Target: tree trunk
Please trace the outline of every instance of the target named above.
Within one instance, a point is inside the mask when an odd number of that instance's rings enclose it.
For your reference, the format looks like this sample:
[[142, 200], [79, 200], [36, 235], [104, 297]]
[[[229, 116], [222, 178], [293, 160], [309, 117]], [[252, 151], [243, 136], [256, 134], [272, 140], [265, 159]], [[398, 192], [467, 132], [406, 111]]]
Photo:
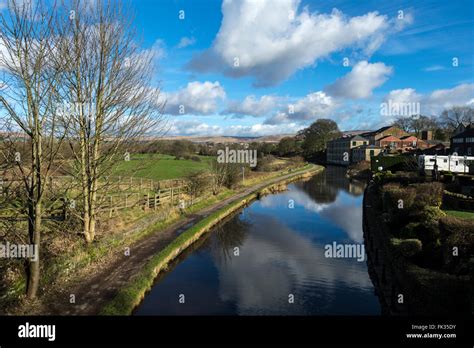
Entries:
[[32, 244], [36, 247], [37, 256], [36, 261], [30, 260], [29, 269], [29, 275], [27, 289], [27, 297], [30, 299], [34, 299], [37, 295], [38, 290], [39, 286], [40, 274], [40, 253], [41, 225], [41, 203], [37, 203], [35, 207], [35, 215], [34, 224], [33, 239]]

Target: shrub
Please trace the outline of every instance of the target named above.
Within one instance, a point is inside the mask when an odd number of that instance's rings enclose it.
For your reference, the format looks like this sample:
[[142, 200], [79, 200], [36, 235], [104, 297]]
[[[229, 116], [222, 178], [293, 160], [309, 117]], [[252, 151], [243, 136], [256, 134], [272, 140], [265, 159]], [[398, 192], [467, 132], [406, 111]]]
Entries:
[[416, 196], [416, 192], [413, 188], [409, 187], [402, 187], [399, 184], [391, 183], [383, 186], [383, 200], [384, 208], [395, 211], [403, 210], [407, 211], [411, 208], [414, 203]]
[[422, 242], [418, 239], [392, 239], [392, 245], [404, 256], [408, 258], [410, 258], [416, 255], [421, 252], [422, 248]]
[[[474, 253], [474, 223], [470, 221], [448, 216], [446, 216], [439, 220], [441, 242], [443, 251], [443, 258], [446, 271], [459, 274], [467, 274], [472, 271], [472, 256]], [[452, 254], [457, 247], [457, 255]]]
[[400, 234], [400, 237], [405, 238], [417, 238], [418, 236], [418, 230], [420, 227], [420, 223], [418, 222], [411, 222], [405, 226], [402, 230]]
[[435, 206], [425, 206], [421, 211], [417, 211], [415, 210], [414, 212], [421, 222], [422, 222], [429, 223], [427, 222], [437, 223], [439, 219], [447, 215], [442, 210]]
[[186, 178], [188, 182], [188, 191], [190, 195], [194, 197], [198, 197], [199, 196], [209, 188], [210, 184], [210, 178], [208, 174], [202, 171], [194, 171], [196, 172], [189, 173], [186, 177]]
[[422, 208], [426, 206], [433, 206], [440, 207], [442, 203], [443, 191], [443, 184], [436, 182], [431, 183], [422, 183], [415, 185], [417, 197], [416, 195], [416, 207]]

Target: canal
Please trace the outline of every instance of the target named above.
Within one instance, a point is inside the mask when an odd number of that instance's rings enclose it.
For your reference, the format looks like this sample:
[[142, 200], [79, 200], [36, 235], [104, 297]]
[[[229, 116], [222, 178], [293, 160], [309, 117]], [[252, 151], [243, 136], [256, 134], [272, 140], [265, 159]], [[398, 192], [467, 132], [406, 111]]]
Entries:
[[333, 245], [363, 245], [362, 214], [362, 203], [364, 184], [351, 182], [345, 176], [345, 169], [337, 167], [328, 167], [325, 171], [304, 182], [290, 184], [287, 191], [264, 197], [224, 221], [171, 264], [167, 272], [160, 274], [152, 288], [135, 311], [134, 315], [379, 315], [381, 309], [368, 273], [366, 259], [362, 261], [354, 257], [327, 257], [326, 249]]

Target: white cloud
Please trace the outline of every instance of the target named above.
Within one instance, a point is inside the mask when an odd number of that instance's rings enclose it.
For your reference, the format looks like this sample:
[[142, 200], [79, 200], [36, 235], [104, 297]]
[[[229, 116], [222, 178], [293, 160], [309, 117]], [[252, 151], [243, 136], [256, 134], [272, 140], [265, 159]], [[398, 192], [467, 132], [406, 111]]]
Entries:
[[[378, 49], [389, 33], [401, 29], [404, 25], [396, 25], [385, 16], [374, 12], [355, 17], [347, 17], [341, 12], [335, 9], [329, 14], [310, 13], [307, 7], [299, 11], [300, 0], [259, 1], [245, 0], [225, 0], [222, 6], [223, 18], [220, 29], [211, 48], [192, 59], [188, 66], [191, 70], [202, 71], [220, 70], [232, 77], [255, 76], [257, 86], [274, 85], [286, 79], [299, 69], [313, 65], [318, 60], [349, 47], [361, 50], [369, 54]], [[235, 67], [236, 58], [240, 66]]]
[[434, 65], [427, 67], [422, 70], [426, 72], [431, 72], [436, 71], [445, 70], [445, 67], [440, 65]]
[[420, 103], [421, 114], [430, 115], [438, 115], [445, 109], [455, 106], [466, 106], [470, 105], [474, 107], [474, 84], [462, 84], [450, 89], [441, 89], [435, 90], [428, 94], [423, 94], [417, 93], [415, 89], [410, 88], [393, 90], [386, 96], [385, 101], [389, 100], [393, 103]]
[[218, 81], [212, 82], [207, 81], [202, 83], [197, 81], [188, 83], [186, 87], [175, 92], [171, 93], [163, 93], [164, 100], [166, 100], [165, 113], [175, 115], [186, 114], [205, 115], [214, 113], [217, 111], [218, 103], [220, 100], [224, 99], [226, 95], [224, 89]]
[[412, 103], [419, 102], [422, 96], [415, 91], [417, 90], [410, 88], [404, 88], [406, 89], [401, 89], [393, 90], [387, 95], [386, 99], [387, 101], [389, 100], [393, 103]]
[[273, 116], [265, 121], [266, 124], [280, 124], [286, 122], [295, 122], [303, 123], [309, 120], [314, 120], [320, 118], [329, 117], [340, 105], [336, 100], [322, 91], [311, 93], [293, 103], [289, 103], [284, 109], [282, 109]]
[[258, 136], [282, 134], [294, 134], [303, 127], [295, 123], [276, 125], [261, 124], [247, 125], [232, 125], [228, 126], [222, 125], [211, 125], [203, 122], [192, 120], [193, 121], [183, 120], [173, 120], [169, 132], [170, 135], [206, 136], [219, 136], [223, 135], [228, 136]]
[[428, 112], [438, 112], [442, 109], [449, 108], [453, 106], [471, 105], [474, 106], [472, 101], [474, 94], [474, 84], [462, 84], [450, 89], [441, 89], [433, 91], [429, 96], [422, 101], [422, 108], [425, 107]]
[[164, 41], [160, 39], [157, 39], [154, 43], [150, 50], [153, 54], [153, 57], [158, 60], [159, 60], [165, 57], [166, 56], [166, 52], [165, 45]]
[[193, 37], [182, 37], [179, 42], [177, 46], [177, 48], [184, 48], [193, 45], [196, 41], [197, 40]]
[[268, 95], [261, 96], [258, 100], [254, 95], [251, 95], [246, 97], [243, 101], [229, 101], [227, 109], [222, 112], [222, 114], [232, 114], [240, 116], [250, 115], [251, 116], [262, 116], [268, 113], [277, 107], [282, 99], [282, 98], [274, 96]]
[[366, 61], [361, 61], [356, 64], [348, 74], [340, 78], [330, 85], [325, 88], [325, 91], [332, 96], [353, 99], [361, 99], [370, 97], [374, 89], [382, 85], [387, 80], [389, 75], [392, 73], [393, 69], [382, 63], [375, 63], [371, 64]]

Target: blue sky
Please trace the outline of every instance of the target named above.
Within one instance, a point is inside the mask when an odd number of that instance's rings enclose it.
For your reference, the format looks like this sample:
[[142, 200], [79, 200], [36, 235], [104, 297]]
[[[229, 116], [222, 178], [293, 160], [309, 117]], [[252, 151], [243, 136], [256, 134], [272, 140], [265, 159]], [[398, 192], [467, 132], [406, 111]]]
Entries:
[[419, 103], [423, 115], [438, 115], [445, 108], [455, 105], [474, 105], [474, 0], [399, 1], [347, 0], [130, 0], [135, 16], [135, 24], [143, 49], [154, 50], [158, 58], [155, 83], [159, 84], [168, 105], [165, 110], [171, 126], [170, 135], [233, 135], [250, 136], [293, 133], [320, 118], [334, 119], [342, 130], [375, 128], [391, 123], [398, 113], [381, 114], [381, 103]]

